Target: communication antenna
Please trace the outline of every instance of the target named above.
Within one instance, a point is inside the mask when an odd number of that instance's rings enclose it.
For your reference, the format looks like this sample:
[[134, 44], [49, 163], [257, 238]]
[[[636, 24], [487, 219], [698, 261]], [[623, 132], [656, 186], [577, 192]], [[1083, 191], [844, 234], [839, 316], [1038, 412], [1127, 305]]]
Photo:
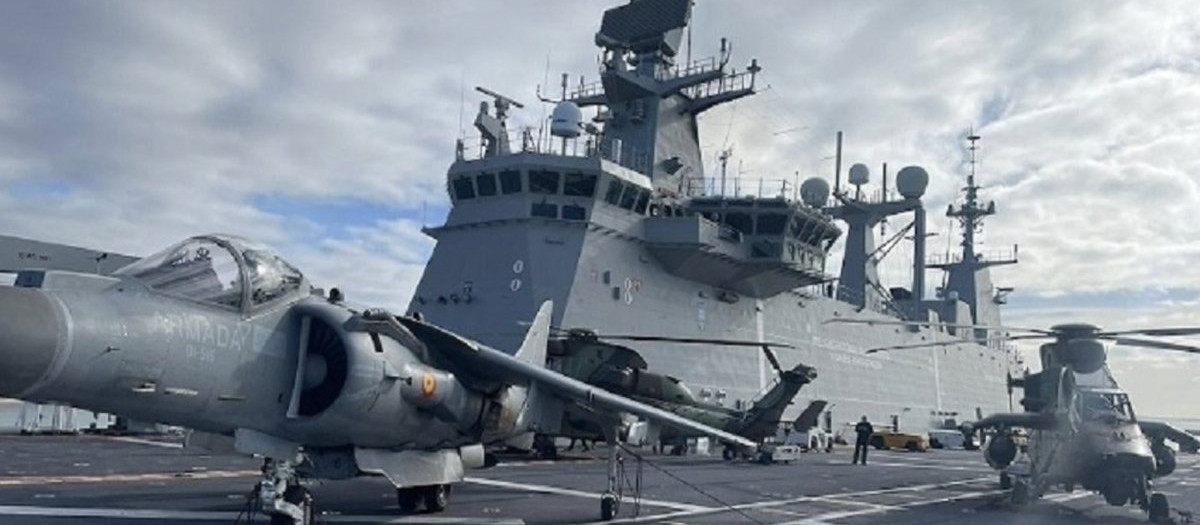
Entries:
[[718, 158], [721, 168], [721, 189], [720, 193], [723, 198], [725, 195], [726, 179], [727, 169], [727, 163], [732, 155], [732, 146], [720, 151]]

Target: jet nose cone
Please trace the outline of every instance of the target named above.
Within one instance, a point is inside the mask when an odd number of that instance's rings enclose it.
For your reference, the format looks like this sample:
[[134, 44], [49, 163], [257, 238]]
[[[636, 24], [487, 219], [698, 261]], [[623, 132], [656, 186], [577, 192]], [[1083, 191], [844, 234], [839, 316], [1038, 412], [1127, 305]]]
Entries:
[[56, 309], [47, 296], [39, 290], [35, 289], [0, 286], [0, 396], [18, 396], [25, 392], [49, 371], [58, 350], [59, 328], [58, 315]]

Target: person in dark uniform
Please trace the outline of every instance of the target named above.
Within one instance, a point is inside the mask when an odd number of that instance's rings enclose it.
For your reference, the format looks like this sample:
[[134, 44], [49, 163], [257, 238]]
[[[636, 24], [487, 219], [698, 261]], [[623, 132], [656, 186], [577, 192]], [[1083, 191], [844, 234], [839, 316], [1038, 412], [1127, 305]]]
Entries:
[[854, 429], [857, 436], [856, 438], [855, 447], [852, 464], [859, 463], [861, 458], [861, 464], [866, 465], [868, 446], [874, 431], [873, 427], [869, 422], [867, 416], [863, 415], [859, 423], [855, 425]]

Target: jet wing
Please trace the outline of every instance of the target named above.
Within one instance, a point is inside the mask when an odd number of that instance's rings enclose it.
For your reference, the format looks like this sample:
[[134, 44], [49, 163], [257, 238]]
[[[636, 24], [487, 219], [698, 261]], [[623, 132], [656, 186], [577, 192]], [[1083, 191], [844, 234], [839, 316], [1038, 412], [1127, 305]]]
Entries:
[[1053, 428], [1056, 424], [1056, 420], [1053, 414], [1043, 413], [1003, 413], [991, 415], [969, 425], [976, 430], [1002, 428], [1019, 428], [1045, 430]]
[[1179, 446], [1181, 451], [1196, 454], [1200, 449], [1200, 439], [1184, 430], [1165, 422], [1141, 420], [1139, 425], [1144, 433], [1153, 440], [1158, 439], [1166, 439], [1174, 442]]
[[539, 310], [520, 349], [513, 356], [430, 324], [409, 318], [399, 320], [416, 335], [424, 340], [435, 339], [439, 342], [430, 348], [435, 360], [444, 360], [452, 363], [454, 372], [508, 384], [534, 387], [537, 392], [574, 402], [594, 410], [615, 414], [632, 414], [660, 424], [671, 426], [695, 434], [705, 435], [726, 443], [752, 449], [757, 446], [753, 441], [697, 422], [693, 420], [627, 398], [545, 368], [546, 341], [548, 337], [552, 303], [546, 300]]

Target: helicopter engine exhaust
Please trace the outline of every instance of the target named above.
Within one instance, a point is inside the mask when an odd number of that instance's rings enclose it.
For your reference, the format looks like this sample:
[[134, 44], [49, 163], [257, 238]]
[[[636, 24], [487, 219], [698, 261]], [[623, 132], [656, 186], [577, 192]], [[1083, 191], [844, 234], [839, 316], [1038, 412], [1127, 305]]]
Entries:
[[1009, 435], [1002, 433], [991, 438], [988, 443], [984, 451], [985, 461], [994, 469], [1000, 470], [1009, 466], [1016, 457], [1017, 453], [1017, 445]]

